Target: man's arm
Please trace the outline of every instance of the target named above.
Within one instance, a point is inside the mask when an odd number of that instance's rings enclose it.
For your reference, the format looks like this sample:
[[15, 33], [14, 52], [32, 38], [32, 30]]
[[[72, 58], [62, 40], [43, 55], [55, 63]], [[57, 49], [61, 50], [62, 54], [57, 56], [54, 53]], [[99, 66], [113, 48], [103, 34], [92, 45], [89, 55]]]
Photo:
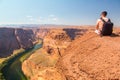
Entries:
[[96, 26], [96, 30], [100, 29], [99, 28], [99, 23], [97, 23]]
[[99, 24], [100, 20], [98, 18], [96, 25], [95, 29], [96, 28], [97, 31], [99, 28]]

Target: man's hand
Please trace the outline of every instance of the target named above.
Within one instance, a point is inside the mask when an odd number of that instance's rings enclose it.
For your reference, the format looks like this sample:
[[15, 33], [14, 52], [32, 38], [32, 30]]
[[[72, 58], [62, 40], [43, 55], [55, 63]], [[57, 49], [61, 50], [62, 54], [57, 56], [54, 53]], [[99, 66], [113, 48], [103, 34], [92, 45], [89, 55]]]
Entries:
[[95, 30], [96, 35], [97, 34], [100, 34], [100, 31], [99, 30]]

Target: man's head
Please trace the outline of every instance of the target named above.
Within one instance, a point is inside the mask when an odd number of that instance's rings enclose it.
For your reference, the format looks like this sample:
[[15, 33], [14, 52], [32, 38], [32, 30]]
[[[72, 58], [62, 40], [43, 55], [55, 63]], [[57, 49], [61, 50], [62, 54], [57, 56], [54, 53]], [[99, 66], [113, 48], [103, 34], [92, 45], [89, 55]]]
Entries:
[[102, 17], [106, 17], [107, 15], [107, 11], [103, 11], [101, 14]]

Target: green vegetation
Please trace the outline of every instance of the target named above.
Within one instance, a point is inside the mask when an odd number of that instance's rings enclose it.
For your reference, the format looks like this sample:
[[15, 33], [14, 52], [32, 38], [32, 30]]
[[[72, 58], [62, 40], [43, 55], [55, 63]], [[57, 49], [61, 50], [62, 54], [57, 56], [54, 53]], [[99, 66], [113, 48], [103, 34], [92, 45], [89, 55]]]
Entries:
[[14, 50], [13, 55], [16, 55], [25, 51], [25, 49], [21, 48], [22, 49]]
[[7, 59], [5, 58], [0, 58], [0, 64]]
[[25, 50], [21, 48], [22, 49], [15, 50], [12, 55], [6, 58], [1, 58], [0, 61], [0, 80], [5, 80], [5, 79], [2, 72], [2, 68], [7, 65], [7, 62], [10, 62], [8, 61], [15, 57], [21, 53], [25, 51]]
[[22, 47], [21, 49], [14, 50], [13, 54], [11, 56], [4, 58], [0, 58], [0, 64], [1, 64], [5, 61], [15, 56], [15, 55], [19, 55], [17, 54], [21, 53], [25, 51]]
[[[32, 60], [37, 64], [40, 64], [41, 66], [50, 67], [54, 67], [57, 62], [59, 58], [59, 55], [57, 54], [53, 54], [51, 55], [42, 50], [39, 50], [34, 53], [37, 54], [33, 57], [36, 57]], [[42, 54], [39, 54], [40, 53]]]
[[42, 46], [42, 44], [40, 43], [38, 44], [37, 44], [32, 48], [26, 50], [20, 49], [22, 50], [17, 50], [14, 52], [14, 56], [12, 56], [6, 59], [0, 66], [0, 80], [28, 80], [24, 74], [23, 73], [21, 68], [22, 64], [22, 62], [28, 58], [31, 54]]
[[[42, 49], [42, 48], [38, 50], [34, 52], [34, 53], [30, 59], [27, 61], [31, 61], [32, 64], [32, 61], [34, 65], [38, 65], [34, 67], [38, 68], [33, 70], [31, 66], [29, 64], [28, 67], [29, 70], [26, 70], [25, 68], [27, 75], [28, 79], [32, 79], [36, 78], [37, 75], [41, 76], [38, 78], [42, 80], [42, 78], [47, 79], [53, 79], [53, 78], [57, 80], [62, 80], [61, 77], [61, 75], [59, 71], [58, 73], [59, 69], [58, 71], [55, 66], [56, 66], [56, 64], [58, 61], [60, 57], [60, 55], [58, 54], [48, 54], [45, 49]], [[36, 74], [37, 69], [38, 71]], [[49, 72], [49, 74], [46, 73]], [[55, 77], [54, 75], [55, 73]]]

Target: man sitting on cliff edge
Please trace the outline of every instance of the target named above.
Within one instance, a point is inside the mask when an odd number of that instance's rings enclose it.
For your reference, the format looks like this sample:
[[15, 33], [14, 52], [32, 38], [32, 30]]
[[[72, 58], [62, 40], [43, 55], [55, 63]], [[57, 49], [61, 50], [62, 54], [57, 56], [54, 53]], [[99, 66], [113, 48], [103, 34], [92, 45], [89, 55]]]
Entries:
[[96, 28], [95, 33], [96, 33], [102, 36], [111, 35], [113, 30], [113, 24], [110, 19], [106, 17], [107, 15], [107, 11], [103, 11], [101, 14], [101, 18], [97, 20]]

